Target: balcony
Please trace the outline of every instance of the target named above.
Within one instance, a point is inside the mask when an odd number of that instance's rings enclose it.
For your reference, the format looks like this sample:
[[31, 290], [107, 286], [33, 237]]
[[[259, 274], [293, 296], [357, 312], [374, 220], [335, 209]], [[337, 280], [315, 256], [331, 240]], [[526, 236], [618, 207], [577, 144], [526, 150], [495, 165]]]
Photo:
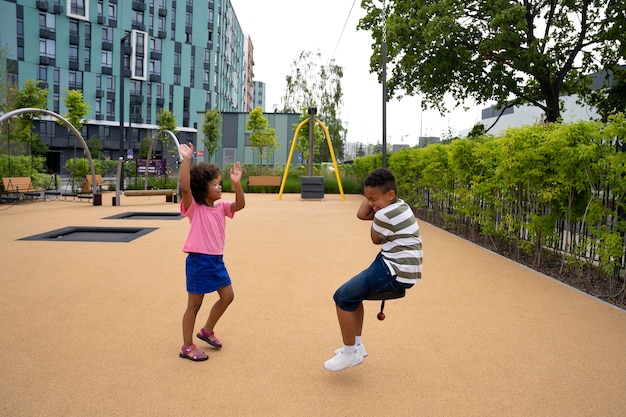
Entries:
[[150, 59], [157, 60], [161, 60], [162, 56], [161, 52], [154, 51], [150, 51]]
[[139, 22], [135, 22], [133, 21], [131, 25], [133, 29], [139, 30], [141, 31], [145, 31], [146, 27], [145, 28], [145, 24]]
[[142, 103], [144, 99], [143, 96], [139, 95], [135, 93], [131, 93], [130, 98], [130, 103], [133, 104], [140, 104]]
[[146, 7], [145, 3], [143, 1], [135, 0], [132, 3], [132, 9], [136, 11], [145, 11]]
[[106, 20], [104, 16], [103, 15], [99, 15], [98, 17], [97, 15], [97, 23], [102, 25], [106, 23]]
[[39, 33], [40, 38], [49, 39], [55, 39], [55, 34], [54, 30], [47, 28], [40, 28]]
[[104, 66], [103, 65], [101, 73], [104, 74], [108, 75], [112, 75], [113, 74], [112, 67], [108, 67]]
[[79, 45], [80, 39], [79, 35], [77, 34], [70, 34], [69, 39], [69, 43], [72, 45]]
[[95, 94], [97, 98], [100, 98], [104, 96], [104, 93], [102, 89], [97, 89]]
[[164, 104], [164, 98], [160, 97], [159, 96], [156, 100], [157, 107], [158, 106], [163, 106]]
[[40, 56], [40, 65], [54, 65], [54, 58], [49, 57], [45, 56]]
[[158, 31], [158, 38], [164, 39], [168, 36], [167, 35], [166, 31], [162, 30]]
[[160, 82], [161, 78], [159, 74], [150, 74], [150, 78], [149, 78], [151, 82]]
[[75, 71], [79, 70], [79, 63], [77, 59], [71, 59], [70, 57], [69, 64], [69, 69], [71, 70], [75, 70]]
[[167, 9], [165, 8], [159, 8], [158, 15], [162, 17], [168, 16], [167, 15]]
[[47, 11], [48, 9], [48, 2], [45, 0], [38, 0], [37, 3], [37, 9], [41, 11]]
[[60, 4], [54, 4], [53, 7], [53, 12], [56, 14], [62, 14], [63, 12], [63, 6]]
[[113, 50], [113, 46], [112, 42], [106, 41], [102, 41], [102, 42], [101, 46], [102, 50], [108, 51], [112, 51]]

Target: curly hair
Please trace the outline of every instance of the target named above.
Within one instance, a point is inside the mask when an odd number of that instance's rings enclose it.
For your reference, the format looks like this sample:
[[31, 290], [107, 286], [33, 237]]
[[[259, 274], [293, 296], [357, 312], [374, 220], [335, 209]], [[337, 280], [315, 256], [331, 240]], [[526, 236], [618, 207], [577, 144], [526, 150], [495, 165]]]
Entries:
[[205, 163], [199, 163], [192, 166], [190, 170], [190, 186], [193, 197], [196, 203], [206, 205], [206, 201], [208, 194], [208, 186], [210, 182], [220, 177], [220, 170], [216, 165]]
[[395, 178], [391, 171], [385, 168], [378, 168], [368, 174], [365, 179], [363, 183], [364, 187], [375, 187], [380, 189], [385, 192], [392, 190], [397, 193], [396, 182]]

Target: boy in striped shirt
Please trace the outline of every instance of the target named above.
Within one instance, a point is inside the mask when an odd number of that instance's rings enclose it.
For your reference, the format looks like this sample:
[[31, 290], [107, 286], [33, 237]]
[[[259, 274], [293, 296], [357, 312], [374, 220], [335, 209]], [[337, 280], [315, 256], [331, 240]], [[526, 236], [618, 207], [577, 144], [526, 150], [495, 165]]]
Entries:
[[417, 221], [409, 205], [397, 197], [396, 183], [393, 175], [387, 168], [380, 168], [371, 172], [364, 180], [364, 193], [366, 198], [358, 209], [357, 217], [362, 220], [372, 220], [371, 239], [374, 244], [381, 244], [381, 249], [374, 261], [369, 267], [346, 282], [335, 292], [334, 296], [339, 324], [343, 340], [343, 347], [335, 351], [335, 356], [324, 363], [325, 368], [330, 371], [339, 371], [349, 367], [359, 365], [367, 354], [361, 340], [364, 312], [362, 301], [372, 294], [382, 292], [395, 291], [411, 287], [421, 279], [422, 253], [422, 243]]

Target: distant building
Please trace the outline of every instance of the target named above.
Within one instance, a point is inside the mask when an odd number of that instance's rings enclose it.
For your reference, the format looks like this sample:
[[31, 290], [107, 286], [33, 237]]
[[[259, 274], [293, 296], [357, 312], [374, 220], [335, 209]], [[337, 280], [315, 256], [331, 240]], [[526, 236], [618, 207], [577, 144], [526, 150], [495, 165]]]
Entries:
[[422, 148], [427, 146], [431, 144], [439, 143], [441, 141], [440, 137], [422, 137], [420, 136], [418, 140], [418, 147]]
[[[481, 119], [480, 123], [484, 125], [485, 129], [489, 129], [488, 134], [498, 135], [508, 128], [537, 124], [545, 121], [545, 115], [542, 109], [538, 107], [530, 105], [517, 106], [505, 109], [504, 111], [496, 109], [495, 105], [482, 109]], [[589, 105], [578, 103], [579, 98], [576, 94], [571, 96], [562, 96], [563, 108], [561, 115], [563, 122], [567, 123], [585, 120], [596, 120], [601, 118], [594, 107]], [[591, 87], [593, 89], [601, 88], [607, 76], [607, 72], [603, 71], [593, 75]], [[471, 127], [458, 133], [462, 136], [466, 136], [472, 128]], [[609, 85], [613, 82], [609, 76]], [[502, 111], [502, 117], [498, 118]]]
[[260, 107], [265, 112], [265, 103], [266, 99], [265, 82], [255, 81], [253, 83], [254, 87], [253, 102], [253, 108]]

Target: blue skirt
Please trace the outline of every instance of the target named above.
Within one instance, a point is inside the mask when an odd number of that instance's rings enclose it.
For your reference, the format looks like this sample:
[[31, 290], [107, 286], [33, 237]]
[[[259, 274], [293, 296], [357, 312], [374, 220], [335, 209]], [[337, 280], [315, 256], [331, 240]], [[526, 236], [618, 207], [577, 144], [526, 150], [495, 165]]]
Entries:
[[186, 284], [188, 293], [201, 294], [205, 294], [213, 292], [226, 286], [231, 285], [231, 280], [224, 264], [222, 255], [211, 255], [196, 253], [189, 253], [186, 259]]

